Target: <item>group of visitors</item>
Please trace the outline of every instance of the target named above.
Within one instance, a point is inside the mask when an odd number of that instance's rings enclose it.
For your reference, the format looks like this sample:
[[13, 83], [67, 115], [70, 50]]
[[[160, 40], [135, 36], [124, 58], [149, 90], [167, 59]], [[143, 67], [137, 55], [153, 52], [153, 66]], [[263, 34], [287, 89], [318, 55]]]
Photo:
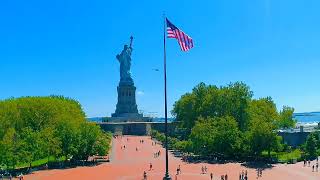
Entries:
[[313, 167], [312, 168], [312, 172], [318, 172], [319, 170], [319, 159], [317, 156], [316, 160], [316, 164], [314, 164], [311, 166], [311, 161], [309, 160], [304, 159], [304, 166], [305, 168], [308, 164], [308, 167]]
[[228, 175], [226, 173], [225, 175], [221, 175], [221, 180], [228, 180]]
[[[239, 180], [248, 180], [248, 174], [247, 170], [244, 171], [243, 169], [241, 173], [239, 173]], [[262, 174], [262, 169], [261, 171], [261, 176]], [[260, 171], [259, 170], [259, 172], [260, 172]]]
[[154, 158], [160, 157], [161, 154], [160, 149], [158, 152], [154, 153]]
[[259, 168], [257, 170], [257, 178], [262, 177], [262, 170], [263, 169]]
[[202, 166], [201, 169], [202, 174], [206, 174], [207, 172], [207, 167], [206, 166]]

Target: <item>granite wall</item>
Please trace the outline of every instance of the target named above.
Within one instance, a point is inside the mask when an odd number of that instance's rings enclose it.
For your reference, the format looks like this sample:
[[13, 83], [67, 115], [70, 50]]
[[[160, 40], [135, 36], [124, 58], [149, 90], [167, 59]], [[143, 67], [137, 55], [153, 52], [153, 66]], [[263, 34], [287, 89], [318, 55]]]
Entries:
[[278, 135], [282, 137], [283, 139], [283, 143], [285, 143], [293, 147], [296, 147], [304, 143], [305, 142], [307, 137], [310, 133], [311, 132], [278, 132]]
[[[150, 135], [152, 129], [162, 132], [166, 131], [165, 130], [165, 123], [161, 122], [128, 122], [110, 123], [105, 122], [101, 123], [98, 123], [103, 130], [105, 131], [109, 131], [115, 134], [120, 135]], [[173, 123], [168, 123], [168, 131], [169, 133], [174, 131], [175, 127], [175, 124]]]

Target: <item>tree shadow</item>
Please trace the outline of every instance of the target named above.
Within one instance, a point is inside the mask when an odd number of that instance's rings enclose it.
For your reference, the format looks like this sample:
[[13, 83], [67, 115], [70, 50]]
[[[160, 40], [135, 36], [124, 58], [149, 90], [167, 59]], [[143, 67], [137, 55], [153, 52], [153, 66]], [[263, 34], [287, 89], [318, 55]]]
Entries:
[[108, 162], [110, 161], [108, 160], [101, 160], [99, 161], [95, 161], [93, 162], [89, 161], [85, 161], [69, 162], [71, 161], [63, 162], [50, 162], [46, 165], [33, 166], [32, 168], [27, 167], [23, 168], [7, 170], [3, 172], [1, 172], [0, 173], [1, 174], [5, 174], [4, 172], [6, 172], [8, 178], [10, 174], [14, 177], [16, 177], [21, 174], [26, 175], [31, 174], [35, 174], [36, 172], [43, 171], [48, 171], [60, 169], [71, 169], [79, 167], [94, 167], [99, 166]]
[[274, 165], [266, 162], [260, 161], [248, 161], [250, 162], [245, 162], [241, 163], [241, 165], [248, 168], [257, 169], [265, 170], [266, 169], [270, 169], [274, 167]]
[[170, 150], [170, 151], [176, 158], [180, 158], [183, 162], [190, 164], [206, 163], [209, 164], [222, 164], [235, 163], [239, 163], [243, 166], [247, 168], [261, 170], [270, 169], [274, 167], [273, 163], [269, 161], [265, 161], [257, 160], [250, 159], [249, 161], [242, 160], [239, 158], [235, 158], [235, 160], [229, 159], [225, 159], [221, 156], [206, 156], [188, 155], [186, 156], [185, 154], [179, 151], [174, 150]]

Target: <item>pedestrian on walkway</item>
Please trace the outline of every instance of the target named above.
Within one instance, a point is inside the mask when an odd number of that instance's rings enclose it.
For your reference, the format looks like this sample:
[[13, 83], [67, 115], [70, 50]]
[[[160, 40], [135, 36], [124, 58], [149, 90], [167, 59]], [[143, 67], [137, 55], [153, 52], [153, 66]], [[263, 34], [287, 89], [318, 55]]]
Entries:
[[151, 171], [153, 166], [152, 167], [152, 163], [150, 163], [150, 170], [148, 171]]
[[146, 171], [144, 171], [143, 176], [143, 180], [147, 180], [147, 175]]
[[213, 180], [213, 173], [210, 173], [210, 180]]

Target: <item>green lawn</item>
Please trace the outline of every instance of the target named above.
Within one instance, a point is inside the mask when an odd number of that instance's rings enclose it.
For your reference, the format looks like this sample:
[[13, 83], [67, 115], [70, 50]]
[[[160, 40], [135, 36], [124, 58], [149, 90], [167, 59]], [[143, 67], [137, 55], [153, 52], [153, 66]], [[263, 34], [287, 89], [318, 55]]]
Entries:
[[[32, 167], [34, 167], [44, 165], [47, 163], [48, 163], [48, 158], [45, 158], [41, 159], [34, 161], [31, 163]], [[49, 162], [56, 162], [65, 161], [66, 158], [64, 157], [56, 158], [52, 156], [50, 157], [49, 158]], [[29, 163], [20, 163], [22, 164], [18, 164], [16, 167], [16, 169], [22, 168], [29, 167]], [[1, 168], [5, 169], [8, 167], [4, 166], [0, 166]], [[11, 166], [10, 168], [12, 168]]]
[[[278, 159], [279, 162], [286, 163], [293, 161], [291, 160], [295, 160], [297, 161], [301, 159], [302, 154], [301, 150], [297, 149], [296, 149], [291, 152], [271, 152], [271, 157], [274, 158]], [[266, 157], [268, 156], [268, 155], [267, 151], [265, 151], [261, 154]]]

